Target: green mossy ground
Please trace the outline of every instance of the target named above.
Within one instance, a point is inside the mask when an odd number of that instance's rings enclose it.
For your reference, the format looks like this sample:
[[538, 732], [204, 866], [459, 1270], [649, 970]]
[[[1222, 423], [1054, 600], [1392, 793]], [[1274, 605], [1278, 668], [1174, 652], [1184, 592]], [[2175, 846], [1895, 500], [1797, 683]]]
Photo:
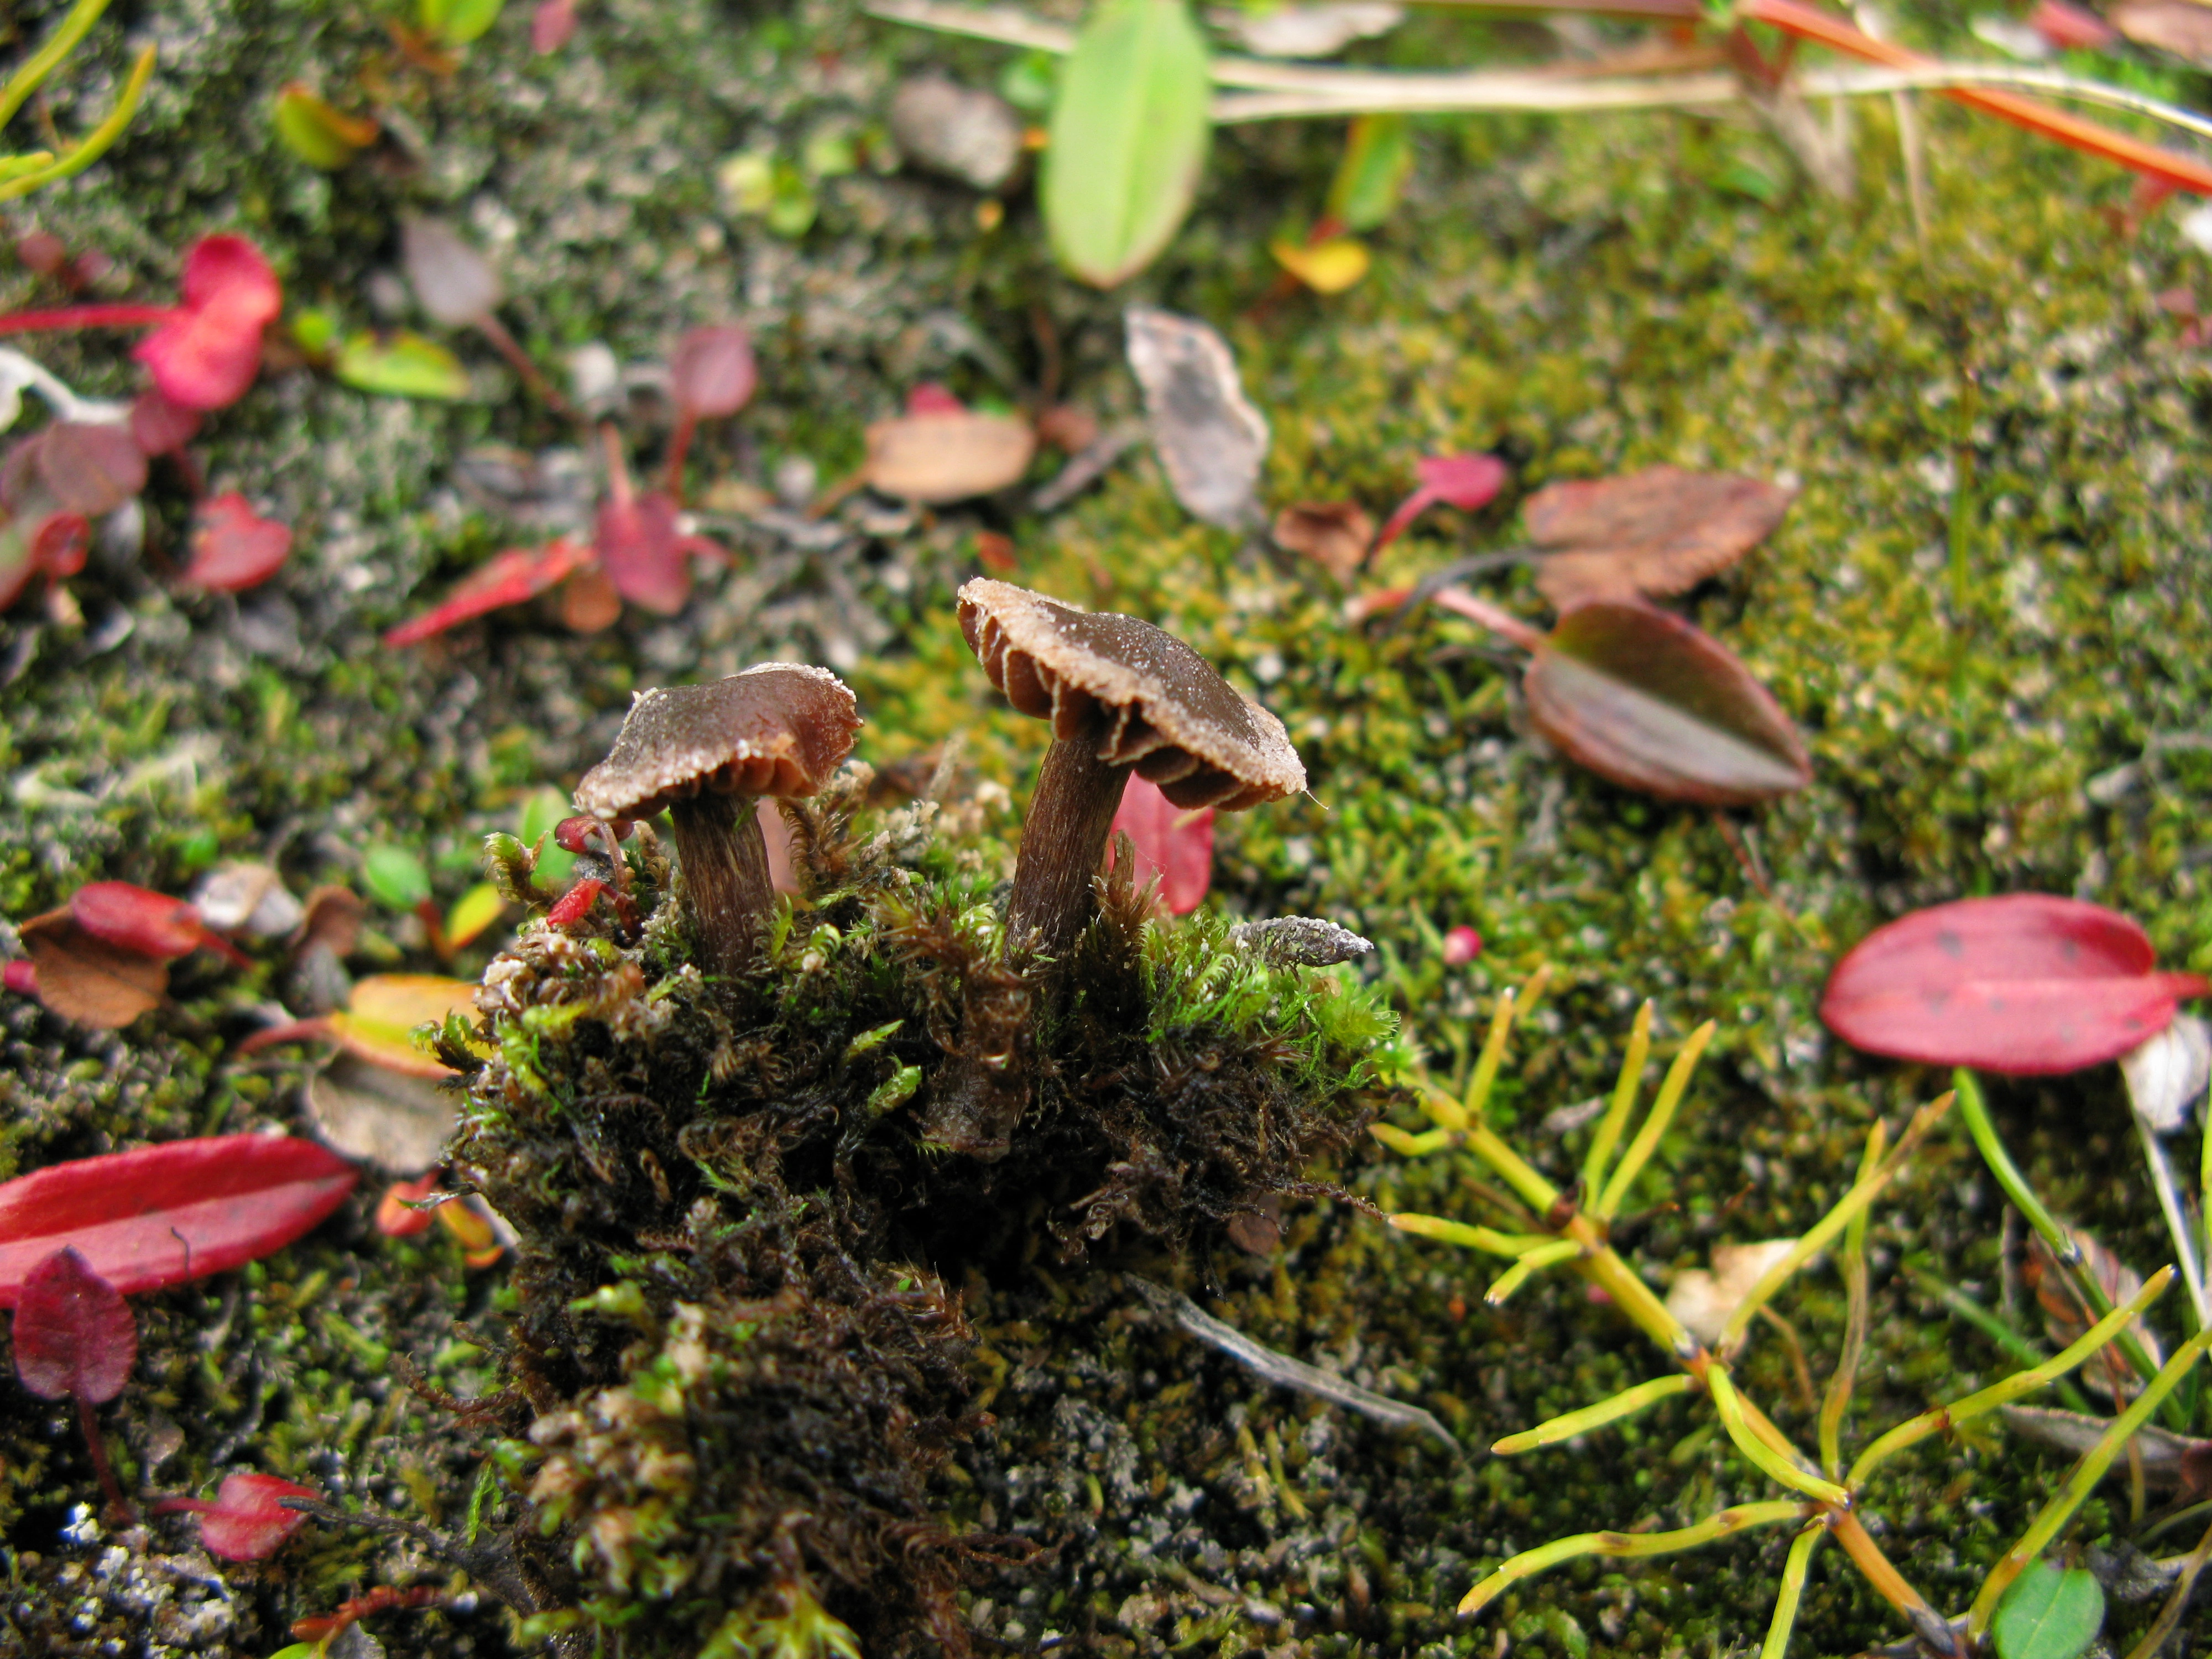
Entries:
[[[1812, 1015], [1838, 948], [1922, 902], [1975, 892], [2075, 891], [2139, 916], [2167, 967], [2212, 968], [2212, 914], [2203, 902], [2210, 378], [2152, 297], [2203, 271], [2162, 212], [2133, 238], [2114, 222], [2128, 179], [2103, 166], [1938, 104], [1924, 106], [1934, 204], [1924, 256], [1883, 107], [1856, 112], [1859, 197], [1837, 204], [1796, 184], [1780, 147], [1733, 122], [1666, 116], [1425, 122], [1406, 209], [1377, 235], [1376, 271], [1342, 298], [1255, 313], [1272, 234], [1319, 205], [1336, 135], [1321, 125], [1235, 131], [1172, 255], [1128, 294], [1101, 297], [1053, 275], [1027, 206], [976, 229], [975, 198], [868, 170], [823, 185], [817, 227], [796, 243], [718, 200], [718, 160], [772, 142], [787, 156], [823, 127], [863, 131], [901, 66], [943, 62], [987, 81], [1004, 61], [816, 4], [786, 12], [690, 0], [614, 0], [586, 9], [579, 43], [543, 62], [528, 56], [524, 7], [448, 82], [392, 69], [411, 167], [316, 174], [276, 146], [264, 118], [284, 82], [304, 77], [337, 99], [384, 46], [380, 15], [272, 0], [156, 0], [118, 20], [163, 46], [140, 126], [106, 162], [10, 219], [117, 260], [118, 292], [165, 293], [195, 234], [237, 228], [270, 252], [294, 300], [377, 319], [403, 207], [444, 211], [499, 258], [515, 330], [548, 359], [593, 337], [643, 358], [682, 325], [735, 315], [754, 328], [764, 390], [740, 419], [704, 440], [702, 477], [848, 466], [866, 422], [922, 379], [1017, 400], [1042, 369], [1031, 308], [1058, 336], [1065, 392], [1101, 414], [1126, 414], [1134, 392], [1120, 365], [1120, 307], [1144, 296], [1221, 325], [1273, 430], [1269, 501], [1352, 496], [1386, 509], [1410, 485], [1413, 461], [1442, 448], [1495, 447], [1515, 464], [1510, 497], [1472, 522], [1437, 513], [1382, 574], [1409, 577], [1470, 549], [1510, 544], [1520, 493], [1658, 460], [1795, 477], [1803, 493], [1780, 532], [1703, 592], [1696, 619], [1745, 656], [1807, 731], [1812, 787], [1747, 823], [1781, 904], [1762, 899], [1707, 815], [1622, 793], [1577, 771], [1532, 738], [1505, 653], [1455, 620], [1375, 631], [1314, 570], [1192, 524], [1147, 458], [1048, 520], [1006, 501], [928, 520], [847, 514], [821, 550], [733, 520], [713, 526], [738, 552], [672, 623], [637, 617], [589, 641], [545, 615], [408, 653], [374, 635], [519, 534], [454, 486], [456, 463], [487, 441], [532, 447], [574, 441], [472, 344], [482, 403], [447, 409], [362, 397], [301, 371], [268, 374], [201, 452], [216, 489], [240, 488], [299, 528], [298, 551], [271, 586], [235, 600], [183, 597], [162, 581], [185, 520], [167, 483], [149, 497], [160, 553], [103, 558], [72, 586], [83, 621], [52, 620], [34, 600], [0, 622], [0, 915], [21, 920], [100, 877], [174, 890], [222, 858], [276, 862], [297, 889], [353, 878], [379, 841], [417, 847], [449, 899], [475, 878], [474, 850], [605, 751], [633, 686], [706, 678], [777, 656], [836, 667], [870, 721], [860, 754], [886, 769], [959, 735], [976, 775], [1026, 792], [1041, 737], [995, 709], [959, 643], [951, 588], [972, 568], [972, 531], [1009, 532], [1020, 581], [1147, 617], [1188, 639], [1285, 721], [1311, 772], [1314, 799], [1223, 822], [1215, 901], [1226, 911], [1325, 915], [1376, 939], [1374, 980], [1441, 1073], [1500, 988], [1547, 959], [1562, 975], [1502, 1091], [1505, 1116], [1545, 1153], [1540, 1120], [1608, 1082], [1636, 1001], [1661, 1007], [1661, 1053], [1711, 1015], [1723, 1023], [1690, 1114], [1637, 1200], [1662, 1208], [1635, 1238], [1655, 1275], [1703, 1261], [1714, 1242], [1786, 1234], [1839, 1194], [1867, 1125], [1941, 1086], [1827, 1042]], [[1677, 1526], [1762, 1495], [1697, 1408], [1522, 1461], [1451, 1460], [1435, 1449], [1261, 1386], [1231, 1362], [1159, 1326], [1107, 1268], [1026, 1267], [957, 1285], [989, 1432], [956, 1448], [936, 1492], [947, 1514], [1048, 1553], [962, 1593], [971, 1629], [1017, 1650], [1069, 1634], [1098, 1650], [1498, 1653], [1500, 1642], [1578, 1658], [1739, 1650], [1763, 1629], [1781, 1546], [1771, 1538], [1622, 1571], [1584, 1563], [1524, 1587], [1473, 1627], [1449, 1609], [1484, 1568], [1555, 1534], [1644, 1522]], [[464, 1531], [492, 1430], [457, 1421], [396, 1385], [395, 1352], [465, 1398], [495, 1387], [513, 1303], [502, 1271], [470, 1275], [442, 1233], [384, 1240], [367, 1224], [374, 1191], [311, 1239], [245, 1274], [139, 1299], [143, 1358], [109, 1416], [127, 1482], [208, 1491], [223, 1467], [289, 1474], [350, 1504]], [[1134, 1261], [1262, 1340], [1423, 1401], [1474, 1446], [1657, 1370], [1658, 1362], [1577, 1285], [1540, 1284], [1493, 1316], [1480, 1306], [1484, 1265], [1387, 1232], [1343, 1206], [1293, 1209], [1275, 1259]], [[61, 1413], [0, 1389], [1, 1644], [85, 1656], [151, 1632], [153, 1650], [261, 1656], [353, 1587], [446, 1582], [453, 1571], [405, 1537], [313, 1528], [272, 1563], [216, 1574], [181, 1520], [155, 1523], [148, 1556], [60, 1534], [94, 1489]], [[0, 1003], [4, 1153], [14, 1169], [158, 1138], [296, 1121], [299, 1071], [234, 1045], [290, 987], [201, 960], [179, 966], [176, 1005], [117, 1036]], [[1875, 1231], [1877, 1323], [1855, 1432], [2010, 1368], [1922, 1292], [1921, 1272], [1996, 1297], [2002, 1204], [1961, 1138], [1883, 1202]], [[1930, 1446], [1876, 1493], [1887, 1548], [1930, 1599], [1949, 1609], [2054, 1485], [2063, 1461], [1994, 1434]], [[2110, 1069], [1994, 1103], [2014, 1149], [2053, 1204], [2145, 1268], [2165, 1258]], [[1798, 1651], [1844, 1653], [1903, 1633], [1832, 1553], [1815, 1567]], [[502, 1650], [505, 1625], [489, 1607], [386, 1615], [374, 1627], [395, 1652]], [[1340, 1173], [1379, 1206], [1474, 1212], [1456, 1170], [1373, 1161]], [[64, 78], [54, 104], [65, 131], [106, 106], [126, 58], [112, 25]], [[34, 342], [33, 350], [84, 391], [135, 384], [112, 336]], [[1841, 1325], [1833, 1275], [1819, 1273], [1789, 1307], [1820, 1373]], [[1762, 1338], [1747, 1385], [1795, 1432], [1810, 1428], [1778, 1347]], [[1481, 37], [1432, 20], [1391, 51], [1464, 60]], [[1445, 968], [1445, 927], [1469, 923], [1486, 941], [1472, 968]], [[20, 271], [0, 275], [0, 302], [58, 297]], [[395, 918], [383, 961], [431, 966]], [[1493, 590], [1534, 618], [1534, 591], [1515, 576]], [[485, 1523], [512, 1523], [513, 1499], [490, 1492]]]

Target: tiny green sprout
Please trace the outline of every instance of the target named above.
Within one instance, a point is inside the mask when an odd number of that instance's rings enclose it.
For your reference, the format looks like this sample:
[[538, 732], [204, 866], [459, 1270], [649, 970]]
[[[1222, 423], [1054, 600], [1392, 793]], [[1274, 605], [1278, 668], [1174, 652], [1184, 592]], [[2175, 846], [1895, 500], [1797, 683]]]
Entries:
[[[1761, 1527], [1795, 1527], [1761, 1659], [1783, 1659], [1819, 1541], [1832, 1537], [1929, 1651], [1956, 1659], [1994, 1642], [2001, 1659], [2073, 1659], [2095, 1634], [2102, 1607], [2042, 1559], [2121, 1452], [2212, 1344], [2212, 1328], [2184, 1343], [2104, 1431], [2023, 1534], [1990, 1570], [1969, 1612], [1955, 1620], [1940, 1614], [1886, 1556], [1868, 1524], [1869, 1478], [1896, 1455], [2056, 1382], [2116, 1340], [2176, 1278], [2166, 1267], [2057, 1355], [1889, 1429], [1845, 1465], [1841, 1437], [1869, 1321], [1865, 1256], [1869, 1212], [1954, 1103], [1948, 1094], [1916, 1112], [1893, 1147], [1881, 1122], [1870, 1133], [1856, 1178], [1839, 1200], [1761, 1276], [1735, 1307], [1710, 1347], [1686, 1328], [1610, 1243], [1609, 1226], [1672, 1124], [1714, 1027], [1708, 1022], [1682, 1042], [1649, 1114], [1630, 1132], [1651, 1042], [1651, 1005], [1638, 1012], [1617, 1089], [1594, 1132], [1574, 1188], [1562, 1192], [1527, 1161], [1486, 1121], [1486, 1112], [1516, 1019], [1543, 989], [1542, 969], [1519, 993], [1504, 993], [1462, 1093], [1423, 1081], [1417, 1099], [1434, 1127], [1424, 1133], [1376, 1124], [1375, 1138], [1409, 1157], [1462, 1152], [1488, 1168], [1542, 1224], [1541, 1233], [1510, 1232], [1450, 1218], [1404, 1213], [1389, 1218], [1396, 1230], [1507, 1259], [1513, 1264], [1488, 1291], [1493, 1306], [1541, 1270], [1565, 1265], [1601, 1291], [1654, 1341], [1677, 1370], [1495, 1443], [1493, 1454], [1510, 1456], [1567, 1443], [1684, 1395], [1704, 1394], [1739, 1455], [1785, 1495], [1729, 1506], [1689, 1527], [1666, 1531], [1603, 1530], [1563, 1538], [1511, 1557], [1468, 1592], [1458, 1610], [1473, 1615], [1521, 1580], [1578, 1557], [1642, 1558], [1680, 1553]], [[1844, 1342], [1818, 1416], [1818, 1456], [1803, 1452], [1737, 1385], [1730, 1367], [1753, 1320], [1815, 1255], [1835, 1249], [1848, 1297]], [[1966, 1108], [1986, 1154], [1993, 1143], [1977, 1097]]]
[[[0, 157], [0, 200], [12, 199], [82, 171], [113, 145], [129, 125], [155, 66], [155, 51], [150, 45], [139, 52], [112, 110], [81, 142], [58, 155], [46, 149]], [[43, 46], [19, 66], [0, 90], [0, 126], [12, 118], [78, 45], [106, 9], [109, 0], [79, 0]]]

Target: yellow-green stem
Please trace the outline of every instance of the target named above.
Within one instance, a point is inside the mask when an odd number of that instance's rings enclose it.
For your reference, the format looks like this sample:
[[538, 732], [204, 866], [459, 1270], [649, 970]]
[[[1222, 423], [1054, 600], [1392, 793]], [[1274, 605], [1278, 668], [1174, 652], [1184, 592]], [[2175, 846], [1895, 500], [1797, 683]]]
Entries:
[[1463, 1617], [1480, 1611], [1512, 1584], [1568, 1560], [1588, 1555], [1618, 1557], [1650, 1557], [1693, 1549], [1750, 1528], [1780, 1524], [1802, 1518], [1807, 1506], [1793, 1500], [1771, 1500], [1736, 1506], [1720, 1511], [1698, 1525], [1670, 1532], [1632, 1534], [1613, 1531], [1591, 1533], [1565, 1538], [1513, 1557], [1468, 1592], [1456, 1610]]
[[1784, 1659], [1808, 1574], [1811, 1559], [1827, 1528], [1816, 1520], [1807, 1525], [1793, 1542], [1785, 1560], [1775, 1608], [1759, 1659]]
[[1599, 1220], [1611, 1220], [1638, 1174], [1656, 1151], [1680, 1102], [1699, 1058], [1717, 1030], [1716, 1022], [1707, 1021], [1690, 1034], [1669, 1070], [1652, 1108], [1606, 1185], [1601, 1196], [1589, 1209]]
[[[1864, 1348], [1869, 1304], [1865, 1260], [1865, 1243], [1869, 1211], [1862, 1209], [1847, 1227], [1840, 1265], [1847, 1295], [1847, 1328], [1822, 1403], [1817, 1428], [1822, 1471], [1831, 1479], [1842, 1480], [1840, 1434]], [[1869, 1133], [1860, 1165], [1860, 1180], [1881, 1164], [1887, 1139], [1886, 1125], [1878, 1118]]]
[[1600, 1403], [1556, 1417], [1531, 1429], [1496, 1441], [1492, 1449], [1493, 1455], [1510, 1455], [1567, 1441], [1632, 1416], [1668, 1399], [1693, 1391], [1698, 1384], [1687, 1373], [1675, 1373], [1634, 1386]]
[[1644, 1069], [1649, 1059], [1655, 1005], [1646, 999], [1637, 1013], [1617, 1085], [1608, 1110], [1600, 1124], [1586, 1153], [1582, 1173], [1583, 1189], [1586, 1194], [1595, 1194], [1602, 1185], [1608, 1164], [1632, 1112]]

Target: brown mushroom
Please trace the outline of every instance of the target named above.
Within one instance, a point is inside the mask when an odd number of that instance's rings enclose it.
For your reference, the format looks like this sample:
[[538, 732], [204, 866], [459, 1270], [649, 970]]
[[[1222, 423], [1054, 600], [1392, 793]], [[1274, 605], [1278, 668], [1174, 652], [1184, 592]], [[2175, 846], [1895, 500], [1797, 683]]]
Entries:
[[773, 898], [766, 849], [755, 811], [756, 797], [806, 797], [821, 788], [849, 752], [860, 722], [853, 694], [836, 676], [818, 667], [767, 663], [711, 684], [649, 690], [638, 693], [609, 757], [584, 775], [574, 798], [580, 811], [617, 823], [669, 810], [703, 972], [728, 981], [750, 970]]
[[1065, 955], [1091, 915], [1092, 882], [1129, 774], [1142, 774], [1178, 808], [1238, 810], [1285, 798], [1305, 787], [1304, 771], [1280, 721], [1240, 695], [1189, 647], [1149, 623], [1121, 615], [1085, 612], [1010, 584], [977, 578], [958, 592], [959, 618], [965, 637], [994, 684], [1024, 714], [1052, 720], [1054, 736], [1024, 831], [1007, 915], [1008, 954]]

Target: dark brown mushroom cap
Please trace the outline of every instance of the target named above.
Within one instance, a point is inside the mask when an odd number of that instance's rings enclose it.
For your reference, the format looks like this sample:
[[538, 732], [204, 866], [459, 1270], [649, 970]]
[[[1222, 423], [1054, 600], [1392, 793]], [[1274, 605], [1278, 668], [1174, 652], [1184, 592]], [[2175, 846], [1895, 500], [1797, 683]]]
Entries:
[[1280, 720], [1244, 698], [1189, 647], [1149, 623], [1121, 615], [1085, 612], [1010, 584], [976, 578], [960, 589], [957, 611], [963, 634], [992, 681], [1024, 715], [1051, 720], [1056, 739], [1091, 742], [1102, 763], [1132, 766], [1178, 807], [1240, 810], [1298, 793], [1306, 786], [1304, 769]]
[[609, 757], [585, 774], [574, 797], [579, 810], [608, 820], [649, 817], [676, 801], [707, 792], [792, 798], [810, 795], [823, 786], [850, 750], [860, 720], [853, 692], [829, 671], [801, 665], [765, 664], [710, 684], [653, 689], [638, 693]]

